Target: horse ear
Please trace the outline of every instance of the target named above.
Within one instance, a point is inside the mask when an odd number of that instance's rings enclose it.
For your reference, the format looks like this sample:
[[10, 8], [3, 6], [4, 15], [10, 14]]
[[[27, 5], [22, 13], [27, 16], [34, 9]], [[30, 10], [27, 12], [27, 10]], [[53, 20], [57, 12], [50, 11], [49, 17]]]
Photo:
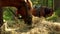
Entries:
[[25, 0], [25, 1], [30, 9], [31, 7], [32, 9], [32, 4], [31, 0]]
[[26, 3], [26, 0], [25, 1]]
[[29, 0], [25, 0], [25, 2], [29, 2]]

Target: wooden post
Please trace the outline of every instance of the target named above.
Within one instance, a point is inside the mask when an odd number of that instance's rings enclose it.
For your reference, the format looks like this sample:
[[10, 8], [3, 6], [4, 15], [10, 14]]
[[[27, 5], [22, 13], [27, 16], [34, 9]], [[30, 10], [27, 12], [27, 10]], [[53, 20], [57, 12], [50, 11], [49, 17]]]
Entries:
[[52, 7], [54, 11], [54, 0], [52, 0]]
[[46, 5], [48, 8], [48, 0], [46, 0]]
[[54, 0], [54, 9], [56, 9], [60, 8], [60, 0]]

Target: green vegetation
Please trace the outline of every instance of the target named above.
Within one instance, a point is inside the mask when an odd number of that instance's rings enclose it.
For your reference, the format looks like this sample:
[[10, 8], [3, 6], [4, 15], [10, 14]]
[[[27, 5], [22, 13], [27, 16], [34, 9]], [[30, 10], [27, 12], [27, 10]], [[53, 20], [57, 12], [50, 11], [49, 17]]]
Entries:
[[55, 9], [53, 16], [46, 18], [49, 20], [51, 20], [55, 22], [59, 20], [60, 20], [59, 17], [60, 19], [60, 12], [59, 7], [56, 11]]
[[14, 13], [15, 8], [10, 7], [7, 7], [3, 8], [4, 13], [3, 11], [3, 19], [6, 20], [13, 20], [13, 15], [14, 17], [13, 13], [8, 9], [10, 8]]
[[60, 18], [60, 8], [58, 8], [55, 12], [57, 16], [59, 16]]

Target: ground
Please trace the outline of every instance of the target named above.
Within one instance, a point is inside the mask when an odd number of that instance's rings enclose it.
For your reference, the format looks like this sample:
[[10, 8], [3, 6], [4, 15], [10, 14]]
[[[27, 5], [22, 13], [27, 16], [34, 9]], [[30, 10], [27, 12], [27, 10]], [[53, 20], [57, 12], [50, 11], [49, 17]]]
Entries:
[[[22, 23], [17, 24], [19, 23], [15, 23], [15, 25], [11, 26], [10, 25], [10, 29], [7, 25], [7, 23], [10, 21], [7, 22], [6, 20], [6, 22], [2, 27], [2, 34], [60, 34], [60, 23], [56, 22], [48, 21], [44, 20], [46, 19], [42, 17], [43, 18], [35, 17], [33, 15], [33, 21], [32, 19], [33, 23], [33, 26], [35, 26], [31, 29], [28, 28], [26, 24], [24, 24], [24, 21], [19, 21]], [[10, 24], [10, 23], [9, 22], [9, 24]]]

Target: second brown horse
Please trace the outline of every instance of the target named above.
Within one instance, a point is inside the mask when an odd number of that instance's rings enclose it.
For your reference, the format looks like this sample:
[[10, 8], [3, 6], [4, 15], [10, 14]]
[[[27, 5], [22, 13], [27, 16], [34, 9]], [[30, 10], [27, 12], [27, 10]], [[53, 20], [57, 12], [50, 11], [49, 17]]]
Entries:
[[53, 9], [51, 8], [49, 8], [45, 6], [36, 6], [38, 7], [35, 6], [32, 11], [32, 15], [39, 17], [42, 17], [40, 16], [45, 17], [52, 16], [53, 12]]

